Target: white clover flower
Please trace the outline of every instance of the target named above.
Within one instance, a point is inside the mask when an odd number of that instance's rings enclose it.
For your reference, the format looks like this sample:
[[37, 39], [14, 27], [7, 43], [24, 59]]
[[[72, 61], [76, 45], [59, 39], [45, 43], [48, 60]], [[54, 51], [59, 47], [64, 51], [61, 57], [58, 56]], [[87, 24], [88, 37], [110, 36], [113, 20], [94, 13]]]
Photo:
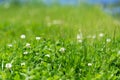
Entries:
[[101, 33], [100, 32], [99, 37], [103, 37], [104, 35], [105, 34]]
[[29, 53], [26, 51], [22, 54], [26, 54], [25, 55]]
[[50, 51], [53, 49], [49, 48], [47, 49]]
[[12, 68], [12, 64], [10, 63], [8, 63], [4, 66], [8, 69]]
[[37, 55], [39, 55], [39, 53], [34, 53]]
[[25, 39], [26, 37], [23, 33], [20, 37], [21, 39]]
[[48, 54], [44, 55], [47, 57], [50, 57], [50, 55]]
[[111, 42], [111, 40], [109, 37], [107, 40], [106, 38], [106, 42], [109, 42], [107, 43]]
[[80, 39], [77, 41], [80, 43], [84, 42]]
[[30, 43], [26, 43], [26, 47], [29, 48], [31, 47]]
[[36, 37], [36, 40], [40, 40], [42, 38], [40, 37]]
[[25, 66], [25, 62], [23, 62], [22, 61], [21, 66]]
[[64, 53], [66, 49], [63, 47], [58, 50], [62, 53]]
[[96, 35], [93, 35], [92, 38], [95, 39], [96, 37]]
[[92, 63], [88, 63], [88, 66], [92, 66]]
[[12, 44], [8, 44], [8, 47], [13, 47], [13, 45]]
[[77, 37], [78, 41], [80, 39], [82, 39], [82, 33], [80, 34], [78, 34]]
[[120, 54], [120, 49], [118, 52], [119, 56]]

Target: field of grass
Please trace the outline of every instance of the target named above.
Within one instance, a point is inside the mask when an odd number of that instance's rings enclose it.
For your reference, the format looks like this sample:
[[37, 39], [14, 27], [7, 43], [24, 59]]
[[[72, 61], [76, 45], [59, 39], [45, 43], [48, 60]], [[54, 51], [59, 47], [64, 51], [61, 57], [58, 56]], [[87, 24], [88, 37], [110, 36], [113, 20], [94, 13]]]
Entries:
[[61, 7], [59, 6], [41, 6], [35, 5], [37, 6], [12, 6], [8, 8], [6, 7], [0, 6], [0, 80], [119, 80], [120, 78], [120, 23], [116, 20], [110, 16], [104, 13], [99, 7], [83, 6], [76, 7], [68, 6]]

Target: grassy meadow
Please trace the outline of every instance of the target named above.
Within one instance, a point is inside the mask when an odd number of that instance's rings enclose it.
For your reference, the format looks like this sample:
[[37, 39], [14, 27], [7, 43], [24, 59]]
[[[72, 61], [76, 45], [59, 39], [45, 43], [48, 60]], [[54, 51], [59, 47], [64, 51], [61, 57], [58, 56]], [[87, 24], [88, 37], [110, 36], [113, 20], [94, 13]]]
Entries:
[[39, 6], [37, 5], [31, 6], [12, 6], [8, 7], [4, 6], [0, 6], [0, 80], [119, 80], [120, 78], [120, 25], [119, 21], [108, 15], [101, 10], [100, 6], [84, 6], [84, 5], [76, 7], [77, 6], [55, 6], [57, 5], [51, 6]]

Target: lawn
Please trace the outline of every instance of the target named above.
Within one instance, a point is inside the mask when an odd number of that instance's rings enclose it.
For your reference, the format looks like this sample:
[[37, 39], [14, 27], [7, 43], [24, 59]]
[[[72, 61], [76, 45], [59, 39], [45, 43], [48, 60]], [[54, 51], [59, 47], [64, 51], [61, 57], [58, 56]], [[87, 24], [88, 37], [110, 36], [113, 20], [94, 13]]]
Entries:
[[120, 78], [120, 31], [120, 25], [119, 21], [103, 12], [100, 6], [91, 6], [87, 5], [75, 6], [59, 6], [53, 5], [55, 6], [33, 5], [27, 5], [25, 6], [9, 6], [11, 7], [4, 6], [0, 6], [0, 63], [0, 80], [119, 80]]

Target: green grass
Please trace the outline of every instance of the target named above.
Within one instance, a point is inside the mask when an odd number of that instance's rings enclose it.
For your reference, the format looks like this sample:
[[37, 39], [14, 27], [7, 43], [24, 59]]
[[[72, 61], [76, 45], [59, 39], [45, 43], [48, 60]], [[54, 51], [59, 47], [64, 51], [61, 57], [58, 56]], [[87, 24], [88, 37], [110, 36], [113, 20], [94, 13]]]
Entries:
[[[78, 7], [66, 6], [62, 7], [58, 6], [24, 6], [20, 7], [16, 6], [12, 6], [8, 8], [1, 6], [0, 9], [0, 66], [0, 79], [3, 80], [120, 80], [120, 72], [119, 68], [120, 64], [120, 27], [119, 21], [116, 20], [110, 16], [104, 13], [99, 7], [83, 6]], [[5, 66], [8, 63], [12, 64], [12, 67], [9, 68]], [[26, 37], [25, 39], [21, 39], [20, 37], [23, 33]], [[37, 35], [42, 38], [40, 40], [36, 40]], [[77, 34], [81, 38], [77, 40]], [[26, 46], [27, 42], [31, 45]], [[98, 36], [103, 33], [102, 37]], [[25, 55], [24, 52], [29, 52]], [[11, 48], [9, 44], [13, 45]], [[82, 42], [78, 41], [82, 40]]]

